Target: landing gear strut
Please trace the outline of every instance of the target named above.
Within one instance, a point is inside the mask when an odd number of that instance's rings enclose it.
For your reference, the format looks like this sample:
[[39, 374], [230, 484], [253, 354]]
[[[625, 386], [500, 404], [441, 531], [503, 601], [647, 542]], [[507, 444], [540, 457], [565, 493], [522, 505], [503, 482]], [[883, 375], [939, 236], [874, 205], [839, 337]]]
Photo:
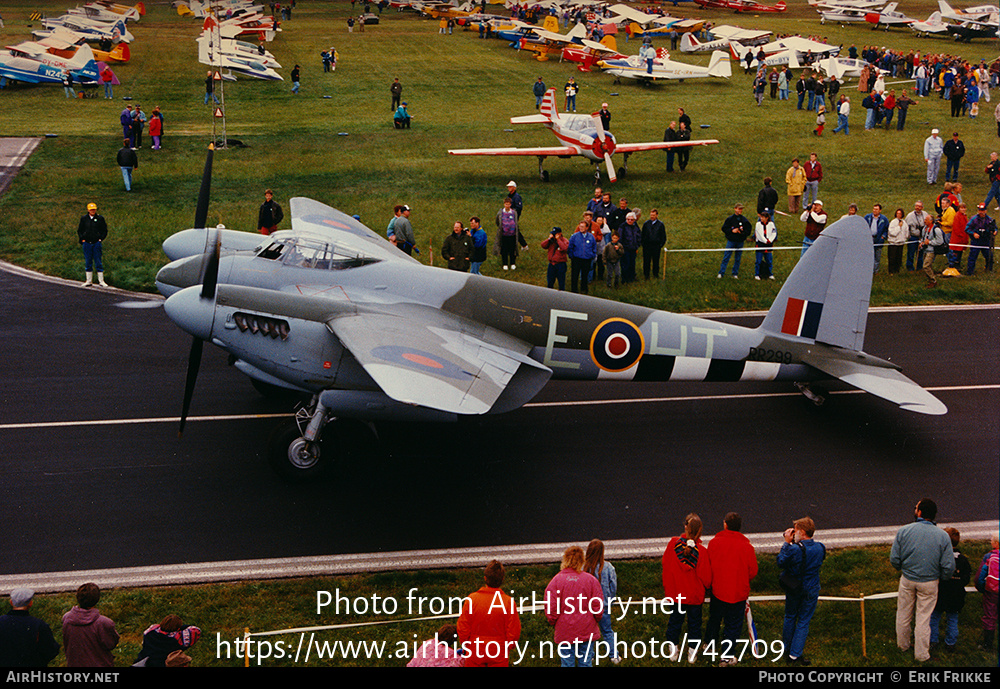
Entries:
[[539, 176], [542, 182], [549, 182], [549, 172], [543, 169], [544, 156], [538, 156], [539, 166]]
[[808, 383], [795, 382], [795, 385], [802, 394], [816, 406], [819, 407], [824, 404], [828, 395], [827, 391], [817, 386], [812, 386]]
[[301, 408], [296, 412], [295, 419], [278, 427], [268, 441], [267, 453], [269, 464], [284, 479], [295, 482], [303, 482], [321, 476], [336, 458], [337, 450], [332, 427], [328, 427], [329, 422], [335, 420], [328, 417], [327, 409], [319, 403], [316, 395], [307, 408]]

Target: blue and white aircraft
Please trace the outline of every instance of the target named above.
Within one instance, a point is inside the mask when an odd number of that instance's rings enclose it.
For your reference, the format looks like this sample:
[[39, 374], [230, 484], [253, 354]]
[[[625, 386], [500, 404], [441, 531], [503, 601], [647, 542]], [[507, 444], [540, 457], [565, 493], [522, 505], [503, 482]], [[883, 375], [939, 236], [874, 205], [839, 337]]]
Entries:
[[80, 46], [73, 58], [66, 58], [51, 54], [47, 51], [47, 47], [33, 42], [28, 42], [6, 48], [6, 52], [0, 54], [0, 88], [5, 87], [7, 80], [33, 84], [42, 83], [51, 83], [60, 84], [67, 70], [77, 82], [85, 81], [89, 82], [98, 80], [98, 72], [92, 49], [86, 44]]

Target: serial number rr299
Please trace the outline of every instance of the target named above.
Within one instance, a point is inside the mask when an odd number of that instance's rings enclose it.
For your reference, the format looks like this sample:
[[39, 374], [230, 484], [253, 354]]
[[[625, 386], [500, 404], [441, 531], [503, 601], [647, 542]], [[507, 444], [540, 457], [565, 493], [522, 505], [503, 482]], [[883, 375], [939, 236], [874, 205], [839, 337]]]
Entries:
[[793, 359], [792, 353], [788, 351], [760, 348], [754, 347], [750, 347], [748, 357], [748, 359], [756, 361], [774, 362], [787, 364], [791, 364]]

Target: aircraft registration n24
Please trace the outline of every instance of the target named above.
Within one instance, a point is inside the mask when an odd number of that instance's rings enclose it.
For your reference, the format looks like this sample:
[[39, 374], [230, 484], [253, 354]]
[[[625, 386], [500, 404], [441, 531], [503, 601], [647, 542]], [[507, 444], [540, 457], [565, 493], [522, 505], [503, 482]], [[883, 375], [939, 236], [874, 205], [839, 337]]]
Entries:
[[[291, 198], [291, 229], [265, 236], [222, 229], [189, 229], [169, 237], [163, 248], [172, 261], [157, 273], [157, 288], [166, 296], [165, 314], [193, 338], [181, 420], [184, 427], [206, 340], [228, 352], [236, 367], [256, 382], [311, 394], [311, 402], [272, 435], [267, 451], [270, 464], [285, 478], [305, 480], [322, 472], [337, 454], [336, 428], [341, 421], [454, 421], [457, 417], [508, 412], [528, 403], [552, 378], [633, 381], [793, 381], [807, 389], [811, 381], [835, 378], [918, 413], [945, 414], [947, 407], [889, 362], [862, 352], [872, 280], [870, 232], [862, 219], [849, 215], [827, 227], [793, 270], [759, 328], [748, 328], [499, 279], [422, 265], [348, 215], [308, 198]], [[209, 196], [210, 151], [195, 219], [195, 228], [204, 228]]]

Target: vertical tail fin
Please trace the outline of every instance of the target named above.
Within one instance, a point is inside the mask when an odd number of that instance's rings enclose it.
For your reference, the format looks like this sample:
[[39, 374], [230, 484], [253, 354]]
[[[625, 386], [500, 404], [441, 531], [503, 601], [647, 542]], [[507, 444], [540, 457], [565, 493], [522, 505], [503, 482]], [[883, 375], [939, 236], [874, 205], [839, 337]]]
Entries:
[[551, 120], [557, 116], [557, 109], [555, 97], [556, 92], [554, 88], [551, 88], [546, 91], [539, 109], [540, 113]]
[[680, 45], [680, 50], [683, 52], [695, 52], [700, 44], [691, 32], [684, 32], [681, 38]]
[[862, 350], [872, 283], [873, 259], [871, 234], [864, 220], [857, 216], [848, 216], [826, 227], [815, 242], [799, 260], [771, 307], [760, 328], [768, 333], [831, 345], [855, 351]]
[[709, 76], [725, 78], [729, 78], [732, 73], [732, 67], [728, 55], [722, 51], [714, 51], [712, 55], [708, 71]]

